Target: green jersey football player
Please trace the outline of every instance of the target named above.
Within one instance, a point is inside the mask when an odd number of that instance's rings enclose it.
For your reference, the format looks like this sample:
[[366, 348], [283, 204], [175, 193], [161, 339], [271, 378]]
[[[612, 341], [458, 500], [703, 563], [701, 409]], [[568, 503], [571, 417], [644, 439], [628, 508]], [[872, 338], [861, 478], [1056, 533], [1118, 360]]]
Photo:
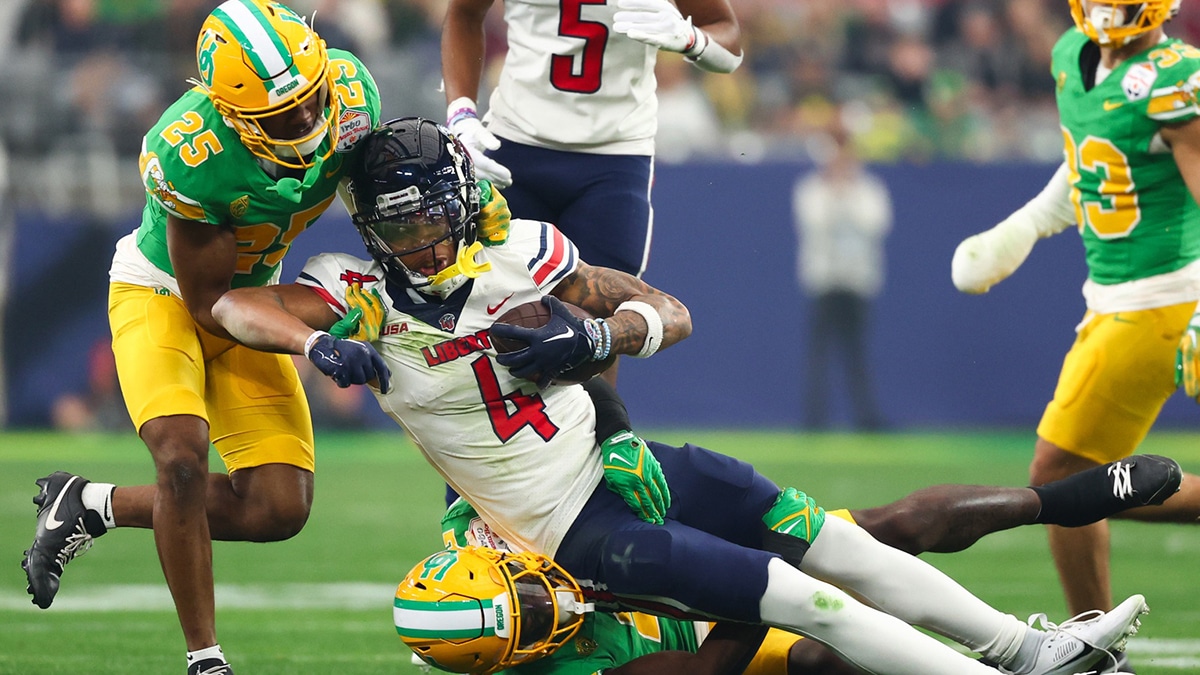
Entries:
[[[329, 49], [303, 18], [281, 3], [264, 0], [227, 0], [210, 13], [198, 33], [196, 85], [170, 106], [143, 139], [139, 168], [148, 195], [140, 226], [118, 243], [110, 274], [109, 315], [119, 376], [128, 410], [155, 463], [156, 485], [116, 488], [61, 471], [39, 480], [37, 535], [23, 562], [35, 604], [45, 609], [54, 600], [63, 566], [112, 526], [151, 527], [186, 642], [188, 675], [228, 675], [233, 672], [219, 647], [215, 627], [211, 540], [277, 541], [296, 535], [308, 519], [313, 493], [314, 445], [309, 410], [290, 356], [256, 351], [238, 343], [212, 318], [211, 305], [228, 289], [276, 282], [289, 245], [328, 208], [361, 140], [379, 120], [380, 104], [376, 86], [363, 64], [351, 53]], [[343, 387], [378, 378], [386, 388], [386, 371], [378, 355], [365, 343], [324, 336], [305, 352]], [[216, 448], [229, 474], [208, 472], [209, 442]]]
[[[1175, 359], [1178, 344], [1195, 345], [1195, 326], [1188, 328], [1200, 294], [1200, 103], [1200, 50], [1164, 34], [1163, 25], [1177, 13], [1181, 0], [1069, 0], [1076, 27], [1064, 33], [1053, 49], [1052, 66], [1064, 143], [1064, 161], [1043, 192], [994, 228], [962, 241], [951, 266], [954, 283], [964, 293], [982, 293], [1018, 269], [1036, 241], [1075, 225], [1082, 238], [1089, 274], [1082, 288], [1087, 306], [1074, 343], [1065, 358], [1058, 384], [1040, 422], [1031, 473], [1033, 484], [1043, 484], [1100, 464], [1130, 456], [1146, 435], [1166, 400], [1176, 390]], [[1106, 522], [1078, 529], [1049, 528], [1050, 541], [1070, 610], [1075, 613], [1112, 607]], [[1181, 491], [1153, 512], [1132, 511], [1127, 518], [1195, 523], [1200, 515], [1200, 485], [1193, 474], [1185, 474]], [[1198, 394], [1194, 349], [1180, 360], [1180, 372], [1190, 375], [1188, 394]]]

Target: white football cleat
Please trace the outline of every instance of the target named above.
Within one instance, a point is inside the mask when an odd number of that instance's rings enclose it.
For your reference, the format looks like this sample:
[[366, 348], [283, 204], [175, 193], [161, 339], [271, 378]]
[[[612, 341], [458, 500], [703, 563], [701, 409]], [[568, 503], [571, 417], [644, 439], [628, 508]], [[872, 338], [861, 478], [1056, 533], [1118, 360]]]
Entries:
[[[1110, 652], [1123, 650], [1129, 637], [1137, 633], [1140, 626], [1140, 617], [1149, 611], [1143, 595], [1138, 594], [1130, 597], [1108, 613], [1097, 611], [1086, 612], [1061, 624], [1050, 623], [1044, 614], [1036, 614], [1029, 619], [1029, 626], [1039, 622], [1045, 631], [1032, 666], [1026, 664], [1018, 671], [1002, 670], [1002, 672], [1023, 675], [1077, 675], [1095, 672], [1095, 666], [1110, 666], [1116, 661]], [[1107, 663], [1100, 663], [1107, 658]]]

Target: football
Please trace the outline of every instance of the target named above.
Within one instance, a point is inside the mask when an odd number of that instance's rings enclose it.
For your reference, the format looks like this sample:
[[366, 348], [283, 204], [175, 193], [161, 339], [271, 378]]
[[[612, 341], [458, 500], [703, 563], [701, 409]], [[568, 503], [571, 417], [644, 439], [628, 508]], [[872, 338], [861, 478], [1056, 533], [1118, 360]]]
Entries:
[[[494, 322], [529, 328], [540, 328], [551, 318], [550, 310], [539, 299], [512, 308], [503, 314]], [[614, 352], [604, 361], [588, 361], [559, 375], [554, 382], [575, 383], [584, 382], [607, 370], [616, 360], [617, 356]], [[528, 344], [523, 341], [492, 337], [492, 344], [498, 353], [507, 353], [525, 348]], [[584, 309], [569, 303], [564, 303], [573, 314], [581, 318], [593, 318], [591, 314]]]

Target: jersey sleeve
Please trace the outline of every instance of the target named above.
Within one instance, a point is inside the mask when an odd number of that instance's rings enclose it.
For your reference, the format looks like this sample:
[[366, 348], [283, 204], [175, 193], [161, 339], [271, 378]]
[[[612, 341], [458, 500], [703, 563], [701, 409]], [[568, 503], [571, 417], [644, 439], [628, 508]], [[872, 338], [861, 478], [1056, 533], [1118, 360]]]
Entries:
[[1149, 53], [1151, 60], [1158, 64], [1158, 71], [1146, 105], [1146, 115], [1155, 121], [1174, 124], [1188, 121], [1200, 115], [1200, 104], [1196, 98], [1200, 89], [1200, 50], [1177, 40]]
[[509, 239], [507, 245], [520, 253], [526, 262], [526, 266], [533, 281], [542, 293], [548, 293], [564, 278], [575, 271], [580, 263], [578, 251], [575, 245], [552, 224], [538, 221], [514, 220], [511, 225]]
[[143, 185], [153, 205], [181, 219], [217, 224], [217, 220], [208, 216], [199, 199], [190, 197], [183, 192], [188, 188], [179, 185], [170, 177], [180, 172], [174, 165], [172, 149], [160, 138], [161, 132], [156, 125], [143, 139], [139, 159], [139, 170]]
[[329, 53], [335, 88], [342, 108], [338, 121], [338, 153], [346, 153], [355, 151], [360, 142], [381, 122], [381, 101], [377, 85], [367, 68], [356, 56], [346, 50], [330, 49]]
[[322, 298], [339, 317], [344, 317], [347, 310], [344, 298], [347, 287], [353, 283], [359, 283], [367, 290], [374, 284], [382, 284], [383, 277], [374, 264], [345, 254], [323, 253], [309, 259], [299, 274], [296, 283], [310, 288]]

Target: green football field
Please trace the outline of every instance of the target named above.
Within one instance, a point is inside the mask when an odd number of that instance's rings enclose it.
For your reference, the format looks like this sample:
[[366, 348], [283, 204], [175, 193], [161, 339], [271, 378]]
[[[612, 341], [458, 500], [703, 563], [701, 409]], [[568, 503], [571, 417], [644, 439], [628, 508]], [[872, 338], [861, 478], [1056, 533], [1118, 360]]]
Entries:
[[[239, 673], [259, 675], [417, 673], [391, 625], [391, 597], [396, 583], [418, 559], [438, 549], [441, 482], [400, 434], [320, 435], [316, 500], [308, 527], [291, 541], [271, 544], [219, 543], [215, 545], [219, 637]], [[70, 565], [54, 607], [43, 612], [31, 605], [19, 564], [34, 527], [33, 479], [62, 468], [96, 479], [127, 484], [149, 482], [153, 476], [149, 456], [135, 437], [8, 433], [0, 438], [0, 674], [46, 675], [57, 673], [183, 673], [183, 642], [148, 531], [118, 530], [99, 540], [93, 550]], [[826, 507], [879, 505], [928, 484], [948, 482], [1023, 485], [1033, 432], [874, 435], [711, 432], [646, 434], [664, 442], [690, 441], [748, 460], [779, 483], [801, 486]], [[1152, 610], [1130, 647], [1139, 675], [1175, 675], [1200, 672], [1200, 589], [1195, 582], [1200, 556], [1200, 530], [1191, 527], [1116, 523], [1113, 528], [1115, 594], [1144, 593]], [[998, 608], [1022, 617], [1042, 611], [1058, 622], [1067, 619], [1042, 528], [1031, 527], [990, 536], [966, 553], [924, 556]], [[1200, 471], [1200, 434], [1156, 433], [1142, 450], [1173, 456], [1189, 471]]]

